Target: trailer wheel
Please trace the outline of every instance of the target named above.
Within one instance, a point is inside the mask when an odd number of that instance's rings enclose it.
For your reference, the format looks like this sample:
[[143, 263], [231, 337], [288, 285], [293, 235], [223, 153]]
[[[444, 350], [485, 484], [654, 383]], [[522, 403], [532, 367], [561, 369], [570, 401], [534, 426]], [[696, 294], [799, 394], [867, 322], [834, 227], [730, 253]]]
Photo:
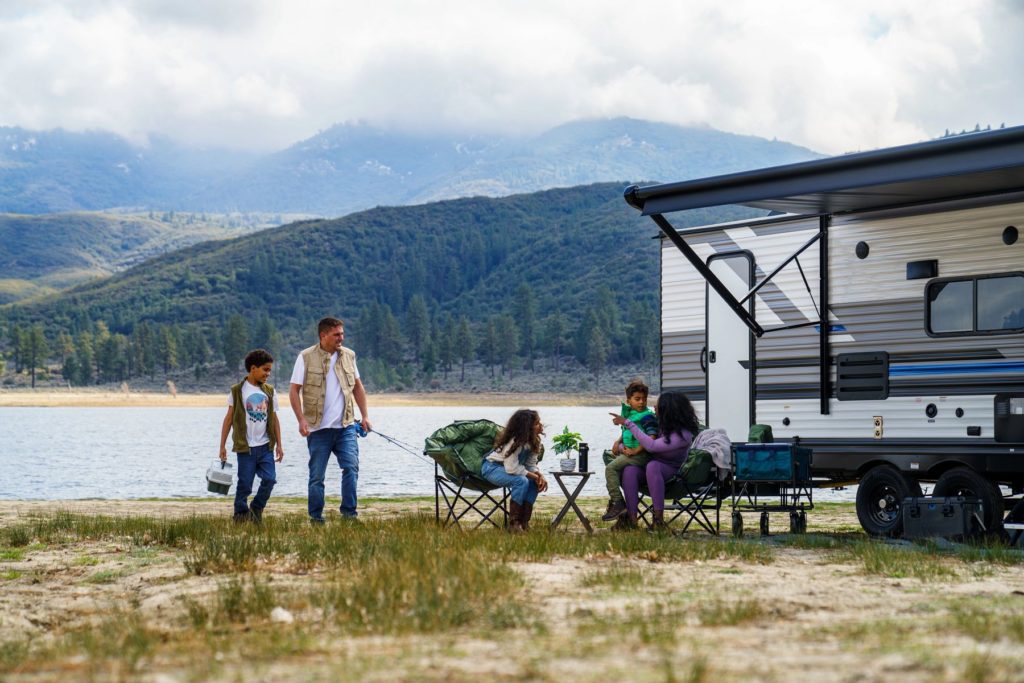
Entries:
[[861, 525], [868, 534], [878, 537], [899, 537], [903, 530], [901, 507], [904, 498], [911, 496], [921, 496], [921, 490], [918, 482], [905, 475], [894, 467], [889, 465], [882, 465], [869, 470], [859, 482], [856, 500], [856, 510]]
[[960, 496], [980, 499], [982, 507], [982, 520], [988, 532], [998, 532], [1002, 525], [1002, 519], [1004, 511], [1004, 503], [1001, 491], [992, 483], [970, 468], [964, 467], [957, 467], [941, 475], [934, 488], [932, 495], [937, 497], [942, 496]]
[[741, 538], [743, 535], [743, 518], [741, 513], [737, 511], [732, 511], [732, 533], [734, 537]]

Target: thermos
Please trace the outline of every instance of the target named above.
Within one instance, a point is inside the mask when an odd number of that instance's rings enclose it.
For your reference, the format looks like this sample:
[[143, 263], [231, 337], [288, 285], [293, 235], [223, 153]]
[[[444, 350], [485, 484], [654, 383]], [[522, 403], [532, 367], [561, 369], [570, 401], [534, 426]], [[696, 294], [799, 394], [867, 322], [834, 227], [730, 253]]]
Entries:
[[587, 443], [581, 442], [578, 447], [579, 458], [578, 463], [579, 472], [585, 472], [589, 471], [588, 464], [588, 460], [589, 448]]

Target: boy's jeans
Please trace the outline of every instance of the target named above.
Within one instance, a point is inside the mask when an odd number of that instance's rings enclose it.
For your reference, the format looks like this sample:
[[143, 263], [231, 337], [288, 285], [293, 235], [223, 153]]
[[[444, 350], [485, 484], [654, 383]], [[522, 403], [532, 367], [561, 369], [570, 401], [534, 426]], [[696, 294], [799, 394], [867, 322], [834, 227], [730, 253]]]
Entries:
[[[238, 472], [238, 480], [234, 505], [234, 515], [239, 516], [249, 515], [250, 509], [262, 511], [268, 501], [276, 481], [275, 463], [269, 443], [264, 445], [251, 447], [249, 453], [236, 453]], [[257, 492], [250, 505], [247, 502], [252, 490], [255, 475], [260, 476], [260, 484]]]
[[635, 465], [643, 469], [653, 458], [646, 452], [631, 456], [623, 455], [613, 455], [609, 449], [603, 452], [606, 483], [609, 498], [613, 501], [625, 502], [621, 489], [622, 485], [622, 473], [626, 466]]
[[509, 488], [512, 500], [519, 505], [526, 503], [533, 504], [538, 496], [538, 490], [535, 482], [524, 475], [516, 475], [508, 474], [505, 470], [504, 465], [490, 461], [484, 460], [481, 470], [482, 476], [489, 482], [498, 486]]
[[340, 512], [344, 517], [357, 517], [357, 486], [359, 466], [357, 435], [357, 429], [354, 424], [343, 428], [325, 428], [311, 432], [307, 437], [307, 444], [309, 453], [308, 512], [311, 519], [321, 521], [325, 502], [325, 473], [331, 454], [335, 454], [339, 467], [342, 471]]

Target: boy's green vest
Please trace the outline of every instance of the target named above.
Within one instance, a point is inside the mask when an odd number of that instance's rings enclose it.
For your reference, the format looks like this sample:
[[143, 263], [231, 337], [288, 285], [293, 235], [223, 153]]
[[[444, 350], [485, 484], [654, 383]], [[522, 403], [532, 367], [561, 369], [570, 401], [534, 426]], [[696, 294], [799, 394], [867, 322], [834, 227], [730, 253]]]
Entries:
[[[247, 440], [246, 412], [241, 392], [242, 385], [247, 380], [243, 380], [230, 388], [233, 399], [232, 439], [233, 445], [232, 450], [236, 453], [248, 453], [250, 449]], [[258, 387], [268, 396], [267, 433], [269, 440], [269, 447], [272, 452], [278, 442], [274, 406], [274, 388], [269, 384], [263, 384]]]
[[319, 429], [322, 420], [326, 394], [326, 374], [332, 370], [336, 375], [340, 385], [344, 401], [342, 420], [342, 428], [353, 424], [355, 417], [353, 392], [356, 380], [355, 371], [355, 352], [342, 346], [333, 368], [329, 368], [330, 355], [318, 344], [301, 351], [305, 369], [301, 392], [303, 415], [311, 429]]

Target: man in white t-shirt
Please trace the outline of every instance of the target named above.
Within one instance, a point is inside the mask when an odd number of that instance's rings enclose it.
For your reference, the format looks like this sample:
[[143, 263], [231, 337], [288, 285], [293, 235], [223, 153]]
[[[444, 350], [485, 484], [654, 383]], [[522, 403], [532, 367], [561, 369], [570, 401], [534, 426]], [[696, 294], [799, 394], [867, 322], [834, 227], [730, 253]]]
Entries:
[[312, 523], [323, 523], [325, 473], [331, 454], [335, 455], [342, 472], [340, 513], [345, 518], [355, 518], [357, 514], [357, 486], [359, 465], [355, 405], [359, 408], [362, 427], [368, 432], [372, 430], [368, 415], [366, 393], [360, 378], [353, 351], [343, 346], [344, 336], [343, 320], [327, 316], [318, 322], [319, 343], [300, 352], [293, 370], [289, 395], [291, 405], [297, 419], [300, 434], [306, 438], [309, 454], [308, 510]]
[[[220, 461], [227, 461], [227, 452], [225, 442], [230, 430], [232, 438], [232, 450], [236, 453], [238, 478], [234, 507], [234, 520], [238, 522], [251, 521], [260, 522], [276, 480], [275, 461], [280, 463], [284, 455], [277, 412], [277, 398], [273, 387], [265, 382], [272, 370], [274, 360], [270, 353], [262, 349], [255, 349], [247, 354], [244, 362], [247, 375], [242, 381], [232, 386], [227, 401], [228, 408], [222, 424], [219, 451]], [[250, 504], [248, 500], [256, 475], [261, 479], [259, 489]], [[272, 455], [276, 447], [276, 460]]]

